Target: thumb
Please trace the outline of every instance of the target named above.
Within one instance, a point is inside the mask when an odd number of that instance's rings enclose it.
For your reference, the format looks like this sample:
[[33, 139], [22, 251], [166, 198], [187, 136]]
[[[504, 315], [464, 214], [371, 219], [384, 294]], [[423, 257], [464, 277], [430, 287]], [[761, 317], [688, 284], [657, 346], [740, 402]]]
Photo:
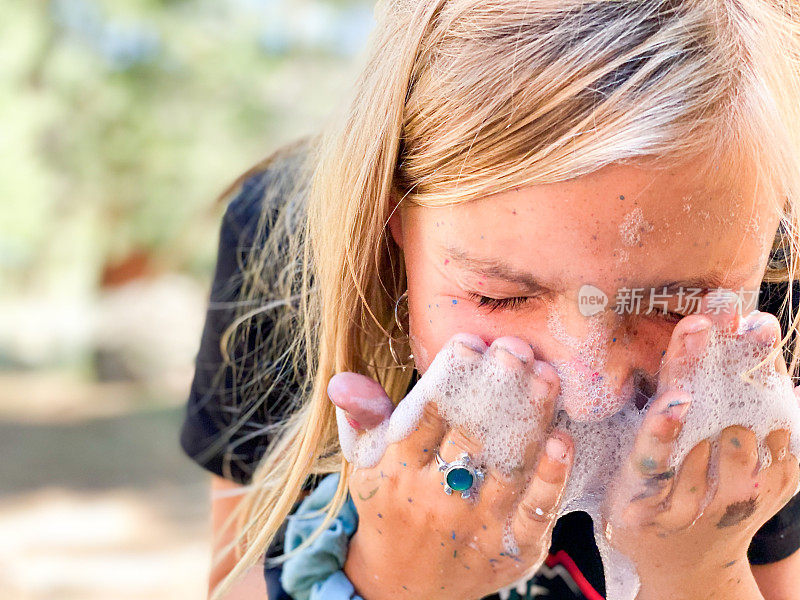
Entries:
[[331, 378], [327, 387], [327, 393], [333, 404], [344, 411], [348, 421], [353, 428], [363, 430], [375, 428], [392, 414], [394, 406], [381, 385], [370, 378], [353, 372], [341, 372]]

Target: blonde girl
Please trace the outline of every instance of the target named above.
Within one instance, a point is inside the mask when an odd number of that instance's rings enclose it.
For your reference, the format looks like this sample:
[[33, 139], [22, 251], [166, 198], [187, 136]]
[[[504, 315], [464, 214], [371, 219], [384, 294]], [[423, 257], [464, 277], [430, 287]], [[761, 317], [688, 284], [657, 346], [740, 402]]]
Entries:
[[[346, 411], [359, 436], [369, 427], [359, 422], [401, 402], [412, 384], [453, 337], [468, 360], [501, 362], [526, 378], [546, 420], [562, 409], [575, 419], [588, 419], [586, 389], [610, 399], [591, 414], [601, 420], [670, 379], [661, 361], [703, 351], [711, 325], [735, 328], [742, 318], [749, 335], [771, 346], [777, 369], [786, 369], [779, 349], [788, 341], [776, 320], [761, 313], [720, 317], [682, 312], [675, 297], [664, 314], [605, 315], [608, 350], [595, 388], [581, 387], [574, 373], [592, 365], [570, 341], [586, 338], [586, 319], [575, 307], [579, 288], [591, 284], [612, 299], [621, 288], [697, 287], [757, 291], [763, 282], [796, 280], [800, 183], [800, 19], [796, 2], [776, 0], [399, 0], [380, 3], [368, 60], [346, 113], [315, 146], [308, 202], [290, 201], [271, 222], [270, 240], [247, 269], [251, 298], [263, 284], [286, 293], [287, 316], [275, 331], [292, 336], [307, 373], [300, 403], [284, 422], [254, 476], [239, 517], [246, 551], [214, 597], [219, 598], [261, 557], [294, 507], [310, 474], [340, 473], [318, 534], [352, 501], [358, 513], [358, 529], [350, 540], [342, 574], [362, 598], [484, 598], [542, 563], [547, 553], [557, 505], [570, 471], [575, 440], [559, 429], [527, 447], [522, 467], [510, 477], [491, 471], [475, 505], [442, 493], [434, 450], [447, 462], [481, 449], [474, 437], [445, 423], [431, 404], [415, 433], [391, 446], [376, 466], [357, 470], [341, 456], [334, 403]], [[650, 489], [608, 508], [620, 534], [609, 536], [612, 546], [634, 559], [641, 582], [639, 598], [787, 598], [797, 591], [798, 552], [760, 570], [747, 562], [747, 549], [758, 529], [785, 505], [797, 489], [797, 458], [787, 454], [789, 432], [776, 430], [765, 440], [775, 460], [758, 471], [755, 434], [742, 426], [719, 432], [719, 457], [711, 456], [709, 439], [697, 445], [676, 472], [668, 474], [664, 463], [693, 398], [666, 385], [654, 398], [617, 484], [621, 490]], [[511, 507], [520, 548], [516, 556], [501, 555], [504, 524], [497, 515]], [[711, 503], [698, 514], [712, 462], [721, 475]], [[408, 323], [398, 328], [395, 309], [407, 300]], [[251, 306], [235, 324], [240, 331], [257, 312]]]

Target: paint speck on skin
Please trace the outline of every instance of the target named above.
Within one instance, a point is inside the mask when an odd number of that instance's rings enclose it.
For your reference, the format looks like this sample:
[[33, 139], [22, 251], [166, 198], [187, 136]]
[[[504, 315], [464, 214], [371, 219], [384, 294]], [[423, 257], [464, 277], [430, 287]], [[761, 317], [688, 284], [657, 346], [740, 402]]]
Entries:
[[377, 513], [378, 518], [381, 518], [382, 520], [383, 517], [381, 513]]
[[445, 259], [444, 264], [445, 265], [449, 264], [449, 259]]
[[717, 528], [723, 528], [737, 525], [751, 516], [755, 511], [757, 507], [757, 499], [754, 497], [746, 501], [734, 502], [727, 507], [725, 512], [720, 520], [717, 524]]
[[452, 302], [453, 305], [455, 305], [459, 302], [455, 299], [453, 299]]
[[454, 530], [453, 529], [451, 536], [454, 541], [456, 538], [456, 534]]
[[736, 449], [741, 448], [741, 444], [738, 438], [734, 437], [732, 438], [731, 439], [731, 443]]
[[656, 468], [657, 464], [654, 458], [650, 457], [645, 457], [640, 460], [640, 468], [642, 471], [649, 472]]

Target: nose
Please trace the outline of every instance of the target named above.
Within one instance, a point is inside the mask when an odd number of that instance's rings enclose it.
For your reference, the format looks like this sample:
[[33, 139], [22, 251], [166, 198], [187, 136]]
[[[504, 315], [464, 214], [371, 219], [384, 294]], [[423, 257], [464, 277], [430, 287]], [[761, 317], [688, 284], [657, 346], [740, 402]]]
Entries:
[[580, 313], [574, 304], [563, 303], [550, 305], [546, 319], [546, 330], [537, 334], [535, 347], [539, 356], [553, 364], [559, 376], [561, 384], [557, 407], [566, 411], [574, 421], [592, 421], [604, 419], [614, 414], [627, 405], [642, 408], [655, 392], [655, 377], [648, 372], [629, 343], [617, 338], [623, 319], [612, 311], [608, 310], [587, 317]]

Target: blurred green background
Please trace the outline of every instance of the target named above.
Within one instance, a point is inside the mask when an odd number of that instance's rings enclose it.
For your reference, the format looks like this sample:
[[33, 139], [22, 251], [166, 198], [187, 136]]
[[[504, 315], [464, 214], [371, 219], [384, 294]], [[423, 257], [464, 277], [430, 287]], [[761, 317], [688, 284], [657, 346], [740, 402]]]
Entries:
[[0, 221], [0, 502], [0, 597], [7, 599], [204, 598], [209, 557], [208, 476], [179, 452], [178, 434], [201, 329], [223, 207], [215, 199], [243, 171], [286, 142], [318, 130], [343, 100], [355, 75], [372, 21], [372, 3], [358, 0], [50, 0], [4, 0], [0, 24], [0, 190], [6, 209]]

